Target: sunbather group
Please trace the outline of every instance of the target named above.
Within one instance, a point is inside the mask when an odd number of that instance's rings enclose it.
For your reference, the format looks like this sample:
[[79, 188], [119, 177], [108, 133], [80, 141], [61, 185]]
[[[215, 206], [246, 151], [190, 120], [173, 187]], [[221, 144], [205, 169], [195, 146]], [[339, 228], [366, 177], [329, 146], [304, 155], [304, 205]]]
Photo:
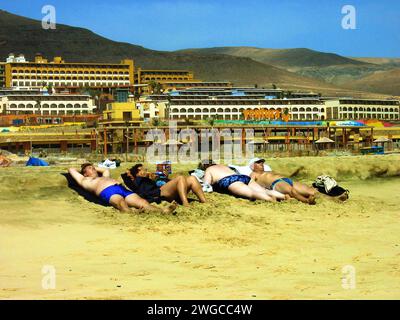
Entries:
[[[117, 180], [112, 178], [109, 169], [99, 168], [90, 163], [83, 164], [80, 171], [74, 168], [69, 168], [69, 173], [82, 188], [96, 195], [104, 201], [121, 211], [129, 212], [133, 210], [169, 213], [174, 212], [178, 203], [189, 207], [188, 194], [192, 191], [201, 203], [206, 203], [205, 191], [214, 191], [228, 194], [252, 200], [261, 200], [275, 202], [293, 198], [308, 204], [315, 204], [316, 190], [303, 184], [292, 180], [269, 170], [269, 167], [264, 165], [264, 159], [255, 158], [251, 160], [245, 171], [241, 173], [238, 167], [216, 164], [211, 161], [203, 161], [191, 176], [180, 175], [170, 180], [166, 172], [163, 181], [158, 181], [155, 174], [148, 172], [144, 165], [137, 164], [120, 176], [125, 183], [125, 187]], [[164, 200], [171, 203], [166, 207], [157, 206]]]

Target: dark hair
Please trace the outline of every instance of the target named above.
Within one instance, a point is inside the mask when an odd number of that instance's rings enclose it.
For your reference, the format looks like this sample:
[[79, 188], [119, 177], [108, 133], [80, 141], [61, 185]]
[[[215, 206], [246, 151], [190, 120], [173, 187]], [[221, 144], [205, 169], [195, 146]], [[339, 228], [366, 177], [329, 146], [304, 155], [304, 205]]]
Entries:
[[81, 174], [84, 175], [85, 173], [85, 169], [90, 166], [94, 166], [93, 165], [92, 163], [85, 163], [81, 165]]
[[204, 171], [209, 167], [214, 166], [212, 165], [216, 165], [213, 161], [212, 159], [207, 159], [203, 160], [199, 163], [198, 168], [199, 169]]
[[133, 166], [130, 170], [131, 175], [134, 177], [136, 177], [138, 172], [139, 172], [139, 168], [143, 166], [143, 164], [137, 164]]

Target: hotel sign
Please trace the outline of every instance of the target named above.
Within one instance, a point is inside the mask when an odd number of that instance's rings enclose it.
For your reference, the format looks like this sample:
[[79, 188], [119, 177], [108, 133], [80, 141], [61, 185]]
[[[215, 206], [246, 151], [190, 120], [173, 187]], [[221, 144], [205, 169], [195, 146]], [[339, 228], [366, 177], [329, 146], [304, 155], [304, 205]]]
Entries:
[[289, 112], [285, 113], [280, 110], [262, 109], [247, 109], [243, 111], [243, 115], [245, 120], [281, 120], [287, 122], [289, 121], [290, 117], [290, 116]]

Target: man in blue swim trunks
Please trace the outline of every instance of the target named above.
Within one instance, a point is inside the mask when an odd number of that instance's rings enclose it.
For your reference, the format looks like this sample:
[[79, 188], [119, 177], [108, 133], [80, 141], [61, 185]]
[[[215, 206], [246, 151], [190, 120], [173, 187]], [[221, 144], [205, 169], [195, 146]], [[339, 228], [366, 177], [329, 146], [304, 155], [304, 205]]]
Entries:
[[304, 184], [297, 182], [292, 181], [291, 179], [279, 174], [272, 172], [264, 171], [264, 159], [259, 159], [250, 165], [253, 172], [251, 175], [252, 179], [262, 187], [270, 190], [277, 191], [281, 193], [289, 196], [305, 203], [311, 204], [315, 204], [315, 199], [316, 193], [314, 189]]
[[173, 203], [166, 208], [159, 208], [152, 205], [144, 199], [120, 185], [118, 181], [112, 178], [108, 169], [104, 168], [96, 168], [92, 163], [84, 163], [81, 168], [81, 172], [74, 168], [70, 168], [68, 171], [77, 183], [86, 190], [95, 194], [105, 202], [110, 204], [114, 207], [123, 212], [132, 212], [131, 207], [145, 211], [153, 211], [167, 213], [172, 213], [176, 208], [177, 204]]
[[212, 164], [205, 168], [204, 183], [209, 185], [213, 185], [213, 188], [222, 192], [227, 192], [231, 194], [253, 200], [262, 200], [275, 202], [277, 199], [276, 195], [278, 195], [280, 199], [284, 200], [284, 195], [279, 195], [278, 191], [275, 194], [257, 184], [256, 182], [252, 181], [250, 177], [246, 175], [239, 175], [227, 166], [223, 165]]

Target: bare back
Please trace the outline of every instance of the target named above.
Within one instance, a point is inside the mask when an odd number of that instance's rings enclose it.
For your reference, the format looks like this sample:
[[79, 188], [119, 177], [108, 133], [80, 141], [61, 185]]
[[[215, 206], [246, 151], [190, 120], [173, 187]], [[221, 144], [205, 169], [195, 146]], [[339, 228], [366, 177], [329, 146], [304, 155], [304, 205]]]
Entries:
[[206, 169], [205, 173], [204, 182], [209, 184], [211, 185], [228, 176], [230, 176], [236, 174], [235, 171], [224, 165], [213, 165]]

